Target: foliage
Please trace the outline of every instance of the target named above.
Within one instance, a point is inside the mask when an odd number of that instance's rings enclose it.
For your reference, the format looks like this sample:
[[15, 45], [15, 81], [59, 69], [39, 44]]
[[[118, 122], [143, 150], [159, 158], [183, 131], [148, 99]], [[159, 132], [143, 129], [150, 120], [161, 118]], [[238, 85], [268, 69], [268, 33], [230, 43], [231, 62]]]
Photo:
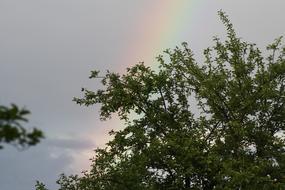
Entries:
[[21, 122], [27, 122], [26, 115], [30, 114], [30, 111], [27, 110], [23, 108], [23, 109], [17, 108], [19, 107], [13, 104], [10, 106], [12, 107], [0, 106], [0, 149], [4, 148], [3, 147], [3, 143], [7, 144], [11, 144], [21, 149], [27, 147], [35, 145], [39, 142], [42, 137], [43, 139], [43, 132], [35, 128], [31, 131], [27, 131], [23, 126], [22, 128]]
[[[157, 72], [141, 63], [129, 69], [124, 75], [108, 72], [101, 82], [106, 88], [94, 92], [83, 88], [84, 98], [74, 98], [78, 104], [88, 106], [100, 103], [101, 107], [100, 113], [103, 120], [109, 118], [116, 112], [127, 125], [123, 130], [109, 133], [115, 138], [107, 143], [107, 147], [97, 149], [90, 171], [84, 173], [82, 177], [62, 175], [58, 182], [61, 190], [114, 190], [128, 189], [132, 190], [183, 189], [215, 189], [219, 190], [244, 189], [285, 189], [285, 149], [284, 145], [285, 110], [284, 106], [285, 98], [284, 84], [285, 76], [285, 47], [281, 45], [281, 37], [268, 46], [269, 56], [265, 59], [255, 44], [247, 43], [238, 38], [228, 18], [222, 11], [218, 13], [227, 30], [227, 38], [224, 42], [218, 38], [214, 38], [214, 47], [204, 50], [205, 64], [198, 64], [194, 59], [191, 51], [184, 42], [182, 47], [164, 51], [167, 57], [160, 55], [157, 59], [161, 67]], [[93, 71], [90, 78], [97, 78], [99, 72]]]
[[36, 185], [35, 186], [37, 190], [47, 190], [47, 189], [44, 184], [38, 181], [36, 181]]

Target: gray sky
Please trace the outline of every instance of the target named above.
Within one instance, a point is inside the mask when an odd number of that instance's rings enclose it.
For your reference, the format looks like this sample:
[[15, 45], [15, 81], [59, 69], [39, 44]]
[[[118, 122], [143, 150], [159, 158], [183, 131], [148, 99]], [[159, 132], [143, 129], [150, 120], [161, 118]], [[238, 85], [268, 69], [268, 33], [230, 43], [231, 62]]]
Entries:
[[95, 69], [122, 72], [124, 68], [144, 60], [147, 65], [155, 66], [154, 58], [166, 48], [172, 48], [184, 41], [188, 42], [198, 59], [201, 55], [201, 50], [212, 44], [212, 36], [217, 35], [222, 37], [225, 33], [223, 26], [217, 17], [217, 11], [221, 9], [227, 12], [236, 29], [239, 36], [248, 41], [256, 43], [262, 48], [277, 37], [285, 34], [285, 0], [268, 1], [262, 0], [241, 1], [231, 0], [132, 0], [24, 0], [0, 0], [0, 85], [1, 89], [0, 104], [8, 105], [12, 103], [28, 108], [32, 113], [30, 121], [26, 126], [42, 128], [46, 135], [46, 139], [37, 146], [21, 152], [10, 146], [0, 151], [0, 190], [32, 190], [36, 180], [44, 181], [50, 188], [56, 188], [55, 182], [60, 173], [78, 173], [82, 170], [88, 169], [89, 161], [93, 154], [93, 149], [107, 142], [107, 130], [121, 126], [120, 122], [116, 119], [101, 123], [98, 118], [98, 106], [87, 108], [81, 107], [72, 102], [72, 97], [81, 95], [80, 87], [88, 87], [94, 89], [100, 87], [98, 82], [87, 80], [91, 69]]

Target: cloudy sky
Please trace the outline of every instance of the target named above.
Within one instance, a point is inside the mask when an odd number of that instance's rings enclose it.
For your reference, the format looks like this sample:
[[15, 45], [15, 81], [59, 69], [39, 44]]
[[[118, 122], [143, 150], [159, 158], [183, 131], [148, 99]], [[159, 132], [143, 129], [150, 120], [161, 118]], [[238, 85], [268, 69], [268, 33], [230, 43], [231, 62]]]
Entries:
[[270, 1], [262, 0], [241, 1], [231, 0], [99, 0], [0, 0], [0, 105], [8, 105], [12, 103], [28, 108], [33, 113], [29, 116], [30, 121], [25, 127], [36, 126], [45, 132], [46, 138], [42, 143], [25, 151], [19, 151], [9, 145], [0, 151], [0, 190], [32, 190], [36, 180], [44, 181], [49, 188], [57, 188], [55, 182], [60, 173], [77, 173], [88, 168], [94, 149], [104, 145], [108, 139], [107, 130], [119, 128], [123, 126], [115, 117], [112, 121], [102, 122], [98, 119], [98, 106], [87, 108], [76, 105], [71, 99], [75, 96], [81, 96], [80, 87], [95, 89], [100, 87], [100, 83], [87, 79], [91, 69], [108, 70], [119, 72], [123, 72], [125, 68], [142, 61], [147, 65], [156, 67], [155, 57], [167, 48], [172, 48], [184, 41], [188, 43], [200, 61], [202, 49], [211, 45], [213, 36], [217, 35], [222, 37], [225, 33], [223, 26], [217, 17], [217, 11], [223, 9], [230, 17], [239, 35], [245, 40], [257, 43], [262, 49], [275, 38], [285, 34], [285, 0], [279, 0]]

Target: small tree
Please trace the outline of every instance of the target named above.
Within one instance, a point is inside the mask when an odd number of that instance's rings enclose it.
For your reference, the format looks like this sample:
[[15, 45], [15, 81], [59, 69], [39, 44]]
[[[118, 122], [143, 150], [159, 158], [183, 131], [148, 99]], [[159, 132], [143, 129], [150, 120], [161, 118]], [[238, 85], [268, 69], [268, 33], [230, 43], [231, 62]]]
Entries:
[[43, 132], [35, 128], [31, 131], [27, 131], [21, 124], [22, 122], [26, 122], [28, 121], [26, 117], [26, 115], [30, 114], [30, 111], [26, 109], [21, 109], [17, 106], [13, 104], [12, 103], [11, 107], [1, 106], [0, 104], [0, 149], [4, 148], [3, 147], [2, 143], [7, 144], [11, 144], [15, 146], [20, 149], [31, 146], [35, 145], [40, 142], [40, 139], [43, 138]]
[[[101, 104], [101, 119], [107, 119], [114, 113], [118, 113], [121, 119], [125, 121], [126, 126], [123, 130], [111, 133], [115, 138], [107, 143], [107, 148], [98, 148], [90, 171], [86, 172], [82, 177], [62, 175], [58, 182], [61, 186], [60, 190], [89, 190], [154, 189], [219, 189], [223, 190], [228, 189], [285, 189], [285, 150], [284, 143], [285, 111], [284, 107], [285, 97], [284, 85], [285, 73], [285, 47], [281, 45], [281, 37], [266, 49], [271, 53], [266, 59], [261, 55], [261, 51], [253, 44], [245, 42], [237, 37], [232, 25], [224, 13], [219, 11], [220, 17], [227, 29], [227, 39], [223, 42], [218, 38], [214, 38], [215, 46], [204, 51], [205, 64], [198, 64], [194, 59], [191, 51], [184, 42], [182, 47], [164, 51], [169, 58], [160, 55], [157, 59], [160, 65], [158, 73], [142, 63], [127, 69], [127, 73], [123, 75], [108, 72], [101, 82], [106, 88], [94, 92], [83, 88], [85, 94], [83, 98], [74, 98], [78, 104], [88, 106], [95, 104]], [[93, 71], [90, 78], [98, 78], [98, 71]], [[194, 113], [193, 108], [198, 109], [200, 114]], [[129, 115], [137, 115], [135, 119]]]

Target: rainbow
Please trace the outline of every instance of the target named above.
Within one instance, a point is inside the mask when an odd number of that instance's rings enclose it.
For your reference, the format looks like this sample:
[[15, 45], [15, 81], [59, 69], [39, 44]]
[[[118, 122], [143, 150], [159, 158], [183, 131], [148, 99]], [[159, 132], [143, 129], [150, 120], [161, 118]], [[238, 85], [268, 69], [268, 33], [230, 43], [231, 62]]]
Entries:
[[[185, 36], [183, 32], [188, 31], [189, 25], [192, 21], [193, 16], [195, 12], [194, 11], [203, 0], [179, 0], [178, 1], [172, 0], [165, 0], [161, 1], [157, 0], [153, 0], [152, 6], [146, 6], [151, 9], [144, 11], [144, 13], [138, 20], [137, 25], [133, 26], [138, 34], [126, 40], [127, 44], [121, 45], [124, 47], [118, 62], [119, 64], [115, 66], [116, 72], [123, 73], [125, 72], [126, 68], [138, 63], [144, 61], [145, 65], [150, 66], [155, 69], [159, 66], [156, 64], [155, 57], [162, 53], [166, 48], [173, 48], [188, 39], [181, 39], [181, 36]], [[115, 130], [123, 127], [118, 118], [115, 117], [110, 120], [107, 128], [102, 129], [95, 129], [91, 134], [96, 134], [96, 131], [100, 133], [100, 140], [95, 143], [98, 145], [104, 145], [110, 138], [107, 132], [111, 129]]]
[[[184, 34], [189, 32], [189, 25], [192, 25], [194, 21], [193, 16], [197, 7], [204, 0], [152, 0], [152, 6], [147, 5], [148, 10], [144, 10], [143, 14], [139, 16], [138, 22], [129, 29], [135, 33], [133, 36], [127, 38], [125, 44], [122, 44], [122, 51], [117, 65], [113, 68], [116, 72], [123, 73], [125, 72], [126, 68], [138, 63], [144, 61], [145, 65], [150, 66], [153, 68], [157, 68], [155, 57], [162, 53], [166, 48], [173, 48], [188, 39], [183, 39]], [[86, 138], [93, 139], [95, 144], [100, 147], [104, 147], [105, 143], [112, 138], [107, 133], [112, 129], [117, 130], [123, 128], [123, 123], [116, 117], [111, 118], [113, 119], [104, 122], [101, 127], [97, 127], [89, 132]], [[79, 172], [83, 165], [84, 165], [87, 170], [87, 166], [90, 162], [86, 161], [95, 154], [91, 151], [89, 151], [85, 162], [78, 158], [75, 160], [77, 164], [76, 169], [77, 167]], [[93, 122], [93, 116], [90, 120], [90, 124]]]
[[[126, 67], [142, 62], [149, 66], [155, 66], [154, 58], [163, 52], [167, 48], [173, 48], [183, 41], [176, 42], [177, 39], [186, 27], [192, 22], [191, 17], [193, 13], [195, 8], [201, 1], [185, 0], [173, 1], [175, 0], [168, 0], [160, 1], [154, 0], [152, 5], [149, 10], [145, 11], [143, 15], [139, 18], [135, 28], [136, 35], [126, 40], [127, 44], [119, 59], [119, 64], [116, 69], [119, 72], [125, 71]], [[172, 43], [175, 41], [175, 44]]]

